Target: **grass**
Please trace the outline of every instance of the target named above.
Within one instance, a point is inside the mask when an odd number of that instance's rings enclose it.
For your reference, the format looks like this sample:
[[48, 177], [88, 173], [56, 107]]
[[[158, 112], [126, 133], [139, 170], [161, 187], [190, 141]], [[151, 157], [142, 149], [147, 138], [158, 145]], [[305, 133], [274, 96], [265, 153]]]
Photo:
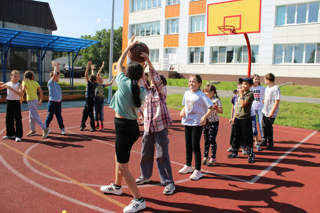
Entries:
[[[274, 124], [278, 125], [294, 127], [309, 129], [312, 129], [320, 131], [320, 122], [319, 118], [320, 110], [319, 104], [310, 104], [301, 103], [289, 102], [281, 101], [280, 106], [279, 112]], [[183, 108], [182, 104], [183, 94], [175, 94], [167, 96], [167, 104], [168, 108], [177, 110], [181, 110]], [[230, 118], [232, 105], [230, 101], [232, 99], [228, 97], [225, 98], [221, 98], [223, 109], [223, 114], [219, 114], [220, 117]]]
[[[295, 85], [286, 85], [280, 87], [281, 93], [281, 95], [286, 96], [309, 97], [307, 98], [320, 98], [320, 87], [311, 86]], [[214, 84], [216, 86], [217, 90], [223, 90], [232, 91], [237, 88], [237, 82], [222, 82]], [[169, 86], [188, 87], [188, 79], [168, 79], [168, 84]], [[203, 84], [201, 85], [205, 85], [208, 81], [209, 80], [203, 80]], [[266, 85], [262, 83], [263, 86], [266, 87]]]

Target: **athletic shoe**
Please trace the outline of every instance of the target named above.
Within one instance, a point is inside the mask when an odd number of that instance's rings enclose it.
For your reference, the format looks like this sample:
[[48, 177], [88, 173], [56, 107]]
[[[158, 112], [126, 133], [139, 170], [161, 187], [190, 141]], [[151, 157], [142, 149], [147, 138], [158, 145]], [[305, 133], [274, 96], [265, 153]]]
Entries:
[[81, 126], [80, 129], [80, 131], [84, 131], [84, 130], [86, 126]]
[[260, 143], [260, 146], [267, 146], [267, 142], [264, 141]]
[[242, 148], [242, 153], [243, 155], [247, 155], [247, 153], [246, 148]]
[[273, 150], [274, 149], [274, 145], [272, 144], [270, 144], [267, 146], [267, 150]]
[[176, 189], [174, 183], [170, 183], [166, 185], [164, 189], [163, 194], [168, 195], [169, 195], [173, 194], [175, 189]]
[[248, 163], [254, 163], [255, 154], [253, 153], [251, 153], [248, 157]]
[[17, 137], [15, 139], [16, 142], [21, 142], [21, 138]]
[[203, 175], [200, 170], [194, 170], [193, 174], [190, 176], [190, 179], [193, 180], [198, 180], [203, 177]]
[[229, 160], [230, 159], [237, 158], [238, 156], [238, 154], [234, 152], [232, 152], [232, 153], [228, 155]]
[[146, 208], [146, 203], [144, 199], [142, 197], [142, 200], [137, 200], [139, 199], [134, 198], [127, 207], [126, 206], [123, 210], [124, 213], [129, 213], [136, 212], [142, 210]]
[[14, 139], [16, 137], [14, 136], [4, 136], [1, 138], [5, 140], [8, 139]]
[[100, 125], [98, 130], [103, 130], [104, 129], [103, 125]]
[[37, 135], [36, 131], [31, 130], [28, 134], [27, 132], [27, 136], [29, 137]]
[[204, 157], [202, 163], [204, 165], [206, 165], [208, 160], [208, 157]]
[[233, 152], [233, 148], [231, 147], [230, 146], [227, 150], [227, 152]]
[[66, 135], [65, 129], [61, 129], [61, 133], [62, 135]]
[[186, 165], [181, 169], [179, 171], [180, 174], [185, 174], [193, 172], [193, 170], [192, 166], [188, 166]]
[[43, 128], [43, 133], [42, 137], [45, 138], [47, 137], [51, 130], [52, 129], [46, 128], [44, 130]]
[[116, 189], [116, 187], [114, 183], [110, 183], [112, 184], [106, 186], [102, 186], [100, 187], [100, 191], [105, 193], [108, 194], [112, 194], [121, 195], [122, 193], [122, 187], [121, 187], [118, 189]]
[[95, 132], [95, 129], [91, 128], [90, 131], [91, 132]]
[[257, 151], [262, 151], [261, 147], [259, 143], [257, 143], [256, 146]]
[[95, 128], [98, 128], [99, 126], [98, 122], [97, 124], [96, 122]]
[[208, 167], [212, 167], [216, 162], [216, 158], [210, 158], [209, 162], [206, 164]]
[[136, 183], [137, 185], [141, 185], [145, 183], [147, 183], [151, 181], [149, 178], [145, 178], [141, 176], [140, 177], [136, 179]]

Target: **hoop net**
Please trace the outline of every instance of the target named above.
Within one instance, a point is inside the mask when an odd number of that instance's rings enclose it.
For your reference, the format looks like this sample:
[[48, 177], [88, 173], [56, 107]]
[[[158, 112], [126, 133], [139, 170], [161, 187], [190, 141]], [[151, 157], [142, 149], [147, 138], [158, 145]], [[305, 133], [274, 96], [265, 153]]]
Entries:
[[230, 35], [237, 34], [235, 27], [231, 25], [221, 25], [223, 26], [218, 26], [219, 32], [219, 44], [223, 44], [228, 42]]

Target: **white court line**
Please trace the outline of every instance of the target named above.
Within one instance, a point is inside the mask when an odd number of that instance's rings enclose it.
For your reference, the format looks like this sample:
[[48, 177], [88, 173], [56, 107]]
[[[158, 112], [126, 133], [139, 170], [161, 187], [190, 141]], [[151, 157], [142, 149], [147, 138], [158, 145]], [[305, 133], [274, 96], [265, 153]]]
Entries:
[[251, 180], [250, 183], [252, 184], [259, 180], [262, 177], [274, 167], [293, 151], [310, 138], [318, 132], [316, 131], [315, 131], [309, 135], [300, 142], [294, 146], [280, 157], [273, 163]]

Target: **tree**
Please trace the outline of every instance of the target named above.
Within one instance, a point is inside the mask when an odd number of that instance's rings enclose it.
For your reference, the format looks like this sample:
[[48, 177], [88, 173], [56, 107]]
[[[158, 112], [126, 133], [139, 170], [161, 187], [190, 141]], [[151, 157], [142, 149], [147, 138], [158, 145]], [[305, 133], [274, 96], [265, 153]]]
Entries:
[[[103, 61], [105, 62], [105, 68], [101, 72], [106, 74], [110, 72], [108, 71], [109, 67], [110, 44], [111, 29], [105, 30], [107, 29], [103, 29], [100, 31], [96, 31], [96, 34], [93, 36], [89, 35], [81, 36], [81, 38], [100, 41], [100, 42], [96, 44], [81, 51], [80, 51], [79, 55], [83, 55], [83, 58], [76, 63], [76, 66], [79, 66], [86, 67], [87, 63], [88, 59], [89, 60], [93, 61], [91, 62], [96, 65], [96, 70], [99, 69]], [[122, 52], [122, 28], [121, 25], [118, 29], [114, 30], [113, 54], [113, 62], [117, 61], [120, 56]]]

